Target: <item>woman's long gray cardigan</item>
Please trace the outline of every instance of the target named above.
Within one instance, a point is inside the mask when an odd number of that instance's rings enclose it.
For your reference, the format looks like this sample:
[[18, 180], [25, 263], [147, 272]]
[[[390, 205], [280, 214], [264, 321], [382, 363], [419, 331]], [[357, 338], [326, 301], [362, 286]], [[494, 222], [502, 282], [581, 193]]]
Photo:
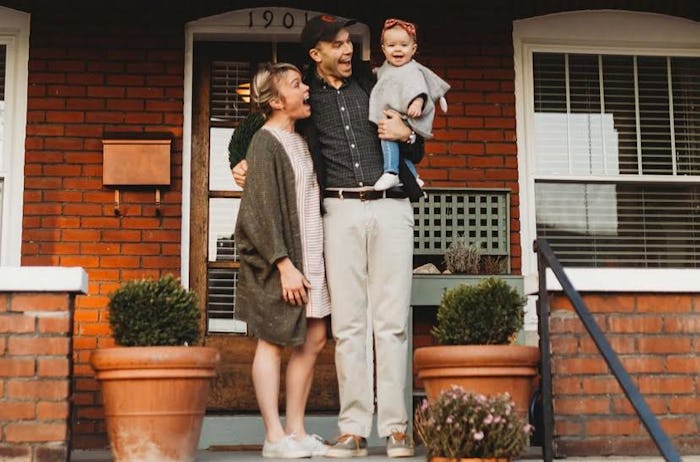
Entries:
[[306, 306], [292, 306], [282, 299], [280, 275], [275, 263], [283, 257], [289, 257], [298, 270], [302, 268], [302, 249], [299, 218], [296, 203], [295, 176], [288, 156], [280, 142], [268, 130], [262, 129], [256, 132], [247, 151], [248, 172], [239, 210], [235, 231], [235, 241], [238, 248], [240, 265], [236, 296], [236, 310], [239, 318], [248, 323], [248, 330], [258, 338], [280, 345], [298, 345], [304, 342], [306, 331]]

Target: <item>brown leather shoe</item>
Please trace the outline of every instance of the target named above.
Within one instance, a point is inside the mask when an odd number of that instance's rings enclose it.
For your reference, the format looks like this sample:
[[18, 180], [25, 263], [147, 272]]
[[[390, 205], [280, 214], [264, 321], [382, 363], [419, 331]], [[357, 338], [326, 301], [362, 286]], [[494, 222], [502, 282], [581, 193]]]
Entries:
[[351, 434], [343, 434], [337, 439], [336, 443], [331, 446], [325, 454], [325, 457], [332, 458], [341, 458], [364, 457], [368, 455], [367, 444], [366, 438]]
[[386, 449], [388, 457], [392, 458], [405, 457], [411, 457], [415, 455], [415, 451], [413, 442], [407, 434], [403, 432], [394, 431], [387, 439], [387, 445]]

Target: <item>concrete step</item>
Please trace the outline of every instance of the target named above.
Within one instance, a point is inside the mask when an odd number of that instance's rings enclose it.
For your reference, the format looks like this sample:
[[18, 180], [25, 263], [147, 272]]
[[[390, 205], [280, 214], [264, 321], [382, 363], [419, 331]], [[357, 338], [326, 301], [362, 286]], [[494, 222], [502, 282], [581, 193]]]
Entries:
[[[222, 451], [200, 450], [197, 457], [197, 462], [260, 462], [268, 459], [263, 459], [259, 451]], [[663, 457], [619, 456], [609, 457], [571, 457], [559, 460], [567, 462], [622, 462], [626, 461], [643, 462], [664, 462]], [[71, 455], [71, 462], [109, 462], [113, 460], [109, 451], [101, 450], [74, 450]], [[347, 459], [333, 459], [313, 458], [314, 461], [324, 460], [338, 462], [388, 462], [384, 447], [371, 447], [369, 456], [365, 458]], [[537, 448], [530, 448], [524, 457], [512, 462], [542, 462], [541, 453]], [[426, 462], [426, 456], [423, 448], [419, 447], [415, 457], [398, 459], [402, 462]], [[700, 462], [700, 455], [682, 457], [683, 462]]]

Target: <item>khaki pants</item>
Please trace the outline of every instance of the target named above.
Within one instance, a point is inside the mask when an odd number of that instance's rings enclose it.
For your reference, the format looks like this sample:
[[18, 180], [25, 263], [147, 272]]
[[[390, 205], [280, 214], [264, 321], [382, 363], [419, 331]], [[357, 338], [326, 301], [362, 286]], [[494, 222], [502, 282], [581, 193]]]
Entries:
[[408, 356], [407, 327], [412, 278], [413, 212], [409, 199], [386, 199], [370, 200], [325, 198], [324, 203], [327, 212], [324, 216], [325, 261], [332, 306], [332, 330], [336, 342], [335, 359], [339, 385], [340, 409], [338, 425], [341, 433], [350, 433], [366, 437], [371, 433], [374, 402], [371, 341], [368, 343], [368, 327], [373, 331], [376, 366], [378, 435], [385, 438], [393, 431], [406, 431], [408, 417], [405, 401], [407, 354]]

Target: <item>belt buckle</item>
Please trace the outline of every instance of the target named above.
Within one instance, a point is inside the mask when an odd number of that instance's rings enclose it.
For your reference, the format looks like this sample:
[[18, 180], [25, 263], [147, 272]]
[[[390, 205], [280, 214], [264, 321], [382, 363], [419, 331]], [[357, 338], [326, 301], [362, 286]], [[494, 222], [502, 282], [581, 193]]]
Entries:
[[360, 201], [364, 201], [368, 200], [365, 194], [365, 191], [359, 191], [359, 197]]

